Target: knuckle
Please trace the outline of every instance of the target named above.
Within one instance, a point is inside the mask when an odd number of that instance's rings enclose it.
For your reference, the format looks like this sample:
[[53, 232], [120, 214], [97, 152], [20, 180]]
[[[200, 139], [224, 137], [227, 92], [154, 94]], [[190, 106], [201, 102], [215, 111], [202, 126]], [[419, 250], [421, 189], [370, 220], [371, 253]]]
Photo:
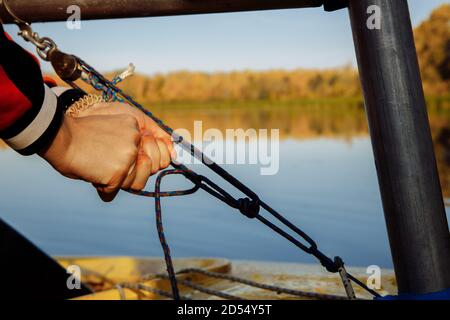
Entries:
[[122, 121], [126, 124], [133, 127], [138, 128], [138, 124], [137, 120], [134, 116], [126, 114], [124, 114], [122, 115], [123, 119]]

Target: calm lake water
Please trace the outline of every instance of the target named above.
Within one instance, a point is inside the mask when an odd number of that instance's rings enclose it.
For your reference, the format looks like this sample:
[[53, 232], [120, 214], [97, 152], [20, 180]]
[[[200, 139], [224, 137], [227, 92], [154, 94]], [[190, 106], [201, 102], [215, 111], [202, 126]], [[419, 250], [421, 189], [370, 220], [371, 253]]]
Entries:
[[[279, 171], [275, 175], [261, 176], [259, 165], [226, 165], [227, 169], [258, 193], [263, 199], [312, 236], [326, 254], [342, 256], [348, 265], [365, 266], [373, 264], [388, 268], [392, 265], [370, 142], [363, 112], [357, 111], [326, 117], [313, 112], [273, 111], [253, 117], [243, 111], [225, 111], [226, 115], [190, 113], [165, 110], [164, 116], [169, 126], [190, 128], [193, 118], [204, 119], [205, 127], [228, 128], [250, 127], [261, 128], [280, 128], [281, 134]], [[163, 256], [154, 224], [154, 200], [121, 192], [115, 201], [107, 204], [100, 201], [91, 185], [63, 178], [39, 157], [22, 157], [8, 149], [0, 150], [0, 216], [51, 255], [118, 255]], [[174, 257], [207, 256], [273, 261], [314, 262], [311, 258], [258, 222], [246, 218], [201, 191], [193, 195], [162, 200], [165, 231]], [[437, 142], [450, 125], [450, 117], [446, 113], [432, 116], [433, 134]], [[448, 182], [449, 163], [441, 159], [448, 159], [448, 148], [437, 147], [438, 161], [444, 186]], [[188, 186], [183, 177], [170, 177], [164, 183], [164, 189], [178, 189]], [[206, 173], [199, 165], [193, 169]], [[148, 187], [152, 187], [153, 178]], [[445, 186], [444, 193], [448, 196]]]

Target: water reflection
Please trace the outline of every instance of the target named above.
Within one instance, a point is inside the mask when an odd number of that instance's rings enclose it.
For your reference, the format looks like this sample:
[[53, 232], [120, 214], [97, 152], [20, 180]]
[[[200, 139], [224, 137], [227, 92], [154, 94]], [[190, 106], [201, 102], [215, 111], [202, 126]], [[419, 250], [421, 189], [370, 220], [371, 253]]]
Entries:
[[[279, 107], [275, 106], [252, 107], [246, 108], [203, 107], [187, 108], [183, 107], [173, 108], [155, 108], [154, 112], [173, 128], [184, 128], [193, 133], [193, 121], [202, 120], [203, 129], [216, 128], [224, 132], [229, 128], [257, 129], [276, 128], [280, 130], [280, 138], [284, 140], [288, 139], [301, 140], [315, 138], [330, 138], [343, 139], [349, 141], [353, 138], [368, 136], [368, 131], [366, 119], [362, 106], [288, 106], [284, 105]], [[445, 198], [450, 198], [450, 110], [435, 108], [430, 108], [429, 117], [443, 194]], [[0, 140], [0, 149], [5, 149], [6, 145]]]
[[[252, 128], [258, 129], [271, 128], [279, 128], [281, 140], [290, 139], [301, 140], [315, 138], [328, 138], [343, 139], [349, 141], [353, 138], [368, 136], [368, 128], [364, 110], [362, 106], [283, 106], [281, 107], [214, 109], [203, 109], [193, 110], [179, 109], [175, 110], [157, 109], [156, 113], [166, 120], [173, 128], [186, 128], [192, 132], [192, 125], [195, 120], [203, 120], [203, 129], [218, 128], [224, 132], [227, 128], [241, 128], [245, 129]], [[444, 198], [450, 198], [450, 110], [432, 107], [429, 111], [429, 117], [436, 157]]]
[[224, 108], [211, 108], [207, 109], [199, 108], [193, 110], [179, 109], [155, 109], [155, 114], [157, 114], [173, 128], [185, 128], [192, 132], [194, 120], [202, 120], [204, 129], [216, 128], [224, 132], [227, 128], [262, 129], [276, 128], [280, 130], [280, 136], [281, 140], [290, 139], [301, 140], [315, 138], [340, 138], [349, 139], [357, 137], [366, 136], [368, 132], [364, 112], [361, 107], [353, 106], [344, 107], [328, 106], [281, 106], [279, 107]]
[[[385, 267], [392, 267], [387, 237], [365, 116], [361, 107], [292, 107], [234, 108], [157, 109], [154, 113], [159, 115], [172, 127], [192, 130], [194, 120], [203, 120], [204, 129], [217, 128], [223, 131], [229, 128], [280, 129], [280, 170], [275, 176], [260, 176], [258, 166], [246, 165], [229, 165], [225, 167], [296, 224], [308, 231], [326, 253], [342, 255], [348, 264], [364, 266], [375, 264]], [[0, 217], [13, 225], [50, 254], [77, 255], [96, 254], [161, 256], [161, 251], [155, 230], [152, 201], [122, 192], [114, 202], [106, 204], [100, 201], [90, 185], [82, 182], [68, 180], [57, 173], [38, 157], [22, 157], [10, 151], [0, 152]], [[192, 195], [163, 201], [165, 227], [174, 257], [191, 256], [218, 256], [237, 259], [251, 259], [277, 261], [314, 262], [264, 227], [237, 214], [203, 192]], [[450, 117], [448, 111], [436, 110], [429, 113], [444, 194], [450, 198]], [[184, 180], [172, 177], [165, 181], [163, 187], [172, 190], [188, 187]], [[202, 173], [207, 169], [199, 166], [194, 168]]]

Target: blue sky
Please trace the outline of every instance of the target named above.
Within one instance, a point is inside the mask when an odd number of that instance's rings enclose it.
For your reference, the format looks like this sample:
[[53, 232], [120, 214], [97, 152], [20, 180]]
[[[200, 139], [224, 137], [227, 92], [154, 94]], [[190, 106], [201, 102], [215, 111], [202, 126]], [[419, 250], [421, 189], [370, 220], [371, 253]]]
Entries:
[[[352, 39], [347, 10], [327, 13], [321, 8], [266, 11], [239, 13], [113, 20], [93, 21], [82, 21], [81, 30], [69, 30], [64, 23], [47, 23], [35, 24], [34, 28], [41, 36], [48, 35], [57, 42], [61, 50], [76, 54], [100, 70], [122, 69], [132, 62], [136, 65], [138, 72], [148, 74], [179, 70], [223, 71], [249, 69], [260, 70], [279, 68], [287, 69], [300, 68], [322, 68], [339, 66], [350, 63], [356, 65]], [[415, 26], [428, 16], [432, 10], [440, 4], [449, 2], [442, 0], [408, 0], [412, 21]], [[13, 36], [16, 32], [16, 27], [6, 25], [6, 30]], [[31, 47], [15, 37], [20, 44], [30, 49]], [[43, 63], [44, 70], [50, 71], [48, 64]]]

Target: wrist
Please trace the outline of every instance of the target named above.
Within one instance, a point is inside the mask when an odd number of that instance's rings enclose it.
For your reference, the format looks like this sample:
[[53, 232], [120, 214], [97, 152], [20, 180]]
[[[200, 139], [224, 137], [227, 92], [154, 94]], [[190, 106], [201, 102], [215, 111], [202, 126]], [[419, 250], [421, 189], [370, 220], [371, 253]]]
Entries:
[[72, 119], [67, 116], [63, 116], [60, 127], [51, 143], [48, 144], [45, 148], [41, 150], [38, 154], [48, 162], [55, 168], [62, 173], [64, 172], [68, 172], [70, 165], [69, 157], [69, 153], [72, 137], [70, 128]]
[[37, 153], [59, 171], [64, 174], [63, 172], [68, 172], [69, 165], [67, 159], [71, 159], [68, 157], [69, 149], [71, 144], [72, 136], [71, 134], [72, 120], [66, 113], [67, 109], [77, 101], [86, 95], [83, 91], [62, 87], [54, 87], [52, 90], [58, 98], [58, 108], [61, 115], [60, 126], [52, 139]]

